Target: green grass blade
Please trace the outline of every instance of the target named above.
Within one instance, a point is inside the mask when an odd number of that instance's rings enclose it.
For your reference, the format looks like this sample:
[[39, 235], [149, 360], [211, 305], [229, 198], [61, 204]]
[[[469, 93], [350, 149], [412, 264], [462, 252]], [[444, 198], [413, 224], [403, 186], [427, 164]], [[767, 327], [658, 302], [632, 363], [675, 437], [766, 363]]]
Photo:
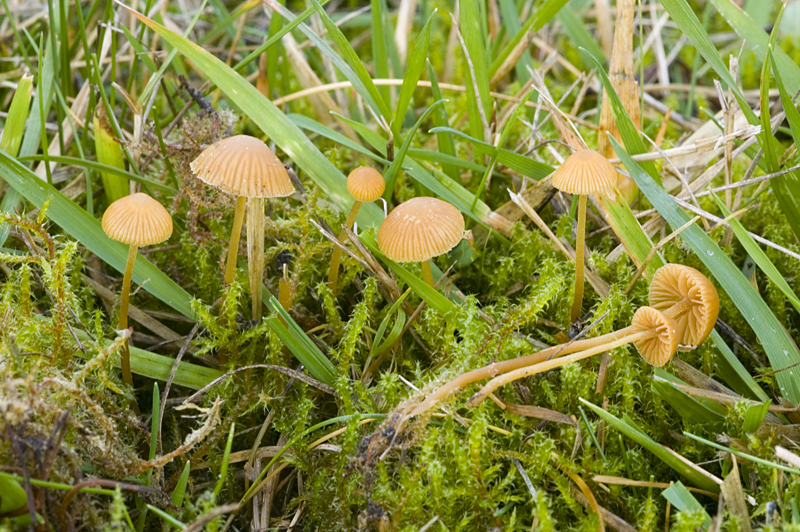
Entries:
[[433, 20], [436, 13], [435, 9], [422, 29], [421, 29], [413, 50], [408, 59], [402, 85], [397, 102], [396, 110], [393, 127], [399, 131], [402, 127], [403, 121], [416, 88], [426, 62], [430, 38], [430, 32]]
[[386, 103], [374, 84], [362, 61], [358, 56], [346, 37], [321, 6], [317, 0], [311, 0], [313, 6], [321, 18], [330, 37], [335, 43], [347, 63], [356, 75], [362, 86], [366, 91], [369, 97], [367, 101], [374, 106], [374, 110], [382, 116], [388, 121], [392, 115], [387, 102]]
[[180, 508], [183, 503], [188, 483], [189, 476], [191, 469], [191, 465], [189, 460], [187, 460], [180, 478], [173, 491], [171, 497], [172, 504]]
[[786, 118], [789, 124], [792, 137], [796, 146], [800, 146], [800, 114], [792, 98], [793, 93], [790, 93], [789, 89], [784, 80], [784, 75], [778, 62], [775, 56], [774, 49], [771, 47], [769, 52], [772, 67], [773, 75], [776, 81]]
[[386, 187], [383, 196], [387, 201], [391, 201], [396, 183], [401, 167], [405, 161], [406, 155], [416, 133], [420, 126], [436, 107], [443, 104], [448, 100], [439, 100], [431, 105], [420, 117], [406, 136], [400, 148], [397, 152], [393, 161], [387, 170], [384, 178], [386, 182]]
[[158, 383], [154, 383], [153, 391], [152, 404], [151, 429], [151, 435], [149, 453], [149, 460], [153, 460], [157, 451], [158, 435], [160, 424], [159, 420], [160, 406], [160, 392]]
[[[346, 188], [346, 178], [286, 116], [267, 98], [250, 83], [220, 60], [192, 42], [170, 31], [149, 19], [137, 14], [140, 19], [168, 42], [177, 48], [203, 72], [268, 136], [319, 186], [327, 198], [345, 212], [349, 211], [353, 201]], [[382, 209], [373, 203], [361, 205], [357, 220], [361, 226], [378, 226], [383, 218]]]
[[707, 529], [711, 523], [711, 518], [700, 503], [683, 484], [679, 481], [663, 491], [662, 496], [672, 504], [678, 510], [684, 512], [692, 511], [695, 512], [701, 512], [703, 516], [702, 523], [703, 528]]
[[[701, 228], [693, 224], [681, 233], [681, 237], [704, 264], [732, 300], [746, 321], [751, 326], [761, 342], [773, 368], [778, 370], [795, 365], [800, 365], [800, 354], [788, 334], [763, 300], [742, 273]], [[669, 194], [656, 184], [612, 137], [611, 142], [616, 152], [636, 183], [651, 203], [673, 228], [680, 227], [691, 219], [677, 205]], [[781, 393], [794, 404], [800, 403], [800, 380], [794, 376], [792, 371], [779, 371], [776, 376]]]
[[[502, 17], [503, 26], [507, 35], [516, 36], [522, 27], [519, 14], [516, 3], [512, 0], [499, 0], [498, 4]], [[529, 68], [533, 70], [535, 66], [531, 57], [530, 51], [526, 50], [522, 55], [520, 59], [515, 66], [515, 72], [518, 80], [522, 83], [527, 82], [530, 78]]]
[[235, 431], [235, 423], [231, 423], [231, 425], [226, 443], [219, 474], [219, 478], [214, 490], [214, 498], [217, 499], [226, 480], [229, 462]]
[[[779, 289], [794, 307], [800, 312], [800, 300], [794, 292], [781, 274], [766, 254], [749, 234], [739, 220], [734, 217], [729, 219], [728, 222], [733, 230], [737, 238], [750, 256], [758, 266]], [[731, 213], [727, 208], [722, 200], [713, 194], [715, 201], [725, 217], [728, 217]]]
[[[98, 221], [47, 183], [40, 179], [27, 168], [4, 152], [0, 151], [0, 176], [30, 202], [40, 208], [50, 198], [47, 215], [66, 232], [105, 262], [120, 272], [124, 272], [129, 247], [107, 238]], [[147, 291], [180, 313], [188, 317], [193, 316], [190, 303], [191, 297], [187, 292], [145, 258], [140, 255], [136, 261], [133, 274], [133, 280]]]
[[599, 43], [591, 33], [586, 28], [583, 19], [570, 8], [560, 9], [556, 19], [561, 23], [570, 39], [581, 48], [583, 48], [594, 57], [605, 63], [608, 59]]
[[764, 421], [769, 411], [770, 401], [765, 401], [764, 403], [757, 405], [753, 405], [749, 406], [745, 414], [742, 428], [744, 432], [751, 433], [756, 432]]
[[146, 508], [154, 513], [163, 519], [169, 524], [174, 527], [180, 530], [184, 530], [187, 525], [183, 523], [168, 513], [150, 504], [146, 504]]
[[[457, 159], [457, 154], [454, 141], [452, 135], [445, 132], [437, 133], [437, 146], [439, 153], [451, 156]], [[431, 90], [434, 102], [443, 99], [439, 88], [437, 76], [431, 63], [427, 60], [427, 66], [428, 74], [431, 84]], [[446, 109], [445, 107], [438, 107], [434, 113], [433, 122], [436, 127], [449, 127]], [[446, 175], [456, 182], [460, 181], [460, 175], [457, 169], [452, 164], [442, 163], [442, 169]]]
[[[31, 96], [33, 89], [33, 77], [25, 73], [20, 80], [9, 107], [3, 130], [2, 142], [0, 142], [0, 149], [13, 156], [17, 155], [22, 141], [25, 124], [29, 114]], [[2, 184], [0, 184], [0, 191], [2, 191]]]
[[698, 466], [691, 467], [686, 462], [653, 440], [632, 421], [620, 419], [599, 407], [581, 398], [580, 401], [608, 423], [612, 427], [640, 445], [653, 454], [664, 463], [698, 487], [715, 493], [719, 492], [719, 485], [708, 476], [700, 472]]
[[[464, 72], [467, 100], [467, 104], [470, 134], [474, 137], [488, 141], [485, 137], [483, 120], [481, 114], [488, 120], [491, 120], [492, 106], [492, 100], [490, 94], [487, 52], [485, 48], [486, 39], [481, 30], [481, 19], [478, 0], [460, 0], [460, 28], [467, 54], [474, 70], [474, 79], [465, 59]], [[479, 149], [475, 154], [476, 161], [482, 156], [483, 151]]]
[[[389, 79], [389, 59], [386, 48], [386, 43], [383, 12], [379, 0], [371, 0], [371, 9], [372, 37], [371, 41], [373, 64], [373, 70], [377, 79]], [[386, 103], [390, 102], [390, 86], [381, 86], [377, 89]]]

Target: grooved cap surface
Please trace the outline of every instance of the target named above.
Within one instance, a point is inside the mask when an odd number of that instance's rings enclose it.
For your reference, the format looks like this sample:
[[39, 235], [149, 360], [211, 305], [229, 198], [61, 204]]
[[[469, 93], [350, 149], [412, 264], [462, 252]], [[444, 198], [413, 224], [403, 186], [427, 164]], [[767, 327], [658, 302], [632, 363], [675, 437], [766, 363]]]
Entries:
[[237, 196], [265, 198], [291, 195], [294, 188], [287, 172], [282, 163], [266, 144], [257, 138], [245, 135], [237, 135], [219, 141], [205, 149], [191, 164], [191, 170], [205, 183], [226, 193]]
[[567, 193], [577, 195], [589, 195], [598, 193], [614, 186], [617, 181], [617, 174], [612, 164], [604, 157], [594, 150], [584, 149], [572, 153], [552, 175], [552, 183], [555, 188]]
[[385, 182], [383, 177], [375, 168], [364, 166], [355, 169], [347, 176], [347, 187], [349, 192], [357, 201], [364, 202], [372, 202], [380, 198], [385, 189]]
[[677, 349], [679, 341], [679, 332], [677, 323], [667, 315], [651, 307], [640, 307], [635, 313], [631, 325], [632, 333], [655, 331], [656, 335], [634, 342], [634, 344], [641, 355], [649, 364], [659, 367], [667, 363], [674, 355]]
[[122, 198], [112, 203], [106, 210], [102, 219], [102, 229], [111, 239], [128, 245], [143, 246], [153, 245], [167, 240], [172, 234], [173, 226], [172, 219], [169, 213], [158, 201], [143, 193], [136, 193]]
[[694, 348], [704, 341], [712, 331], [718, 317], [720, 304], [717, 290], [707, 277], [694, 268], [679, 264], [667, 264], [655, 272], [651, 283], [649, 297], [650, 305], [670, 316], [677, 322], [681, 334], [680, 343], [686, 350]]
[[465, 222], [463, 217], [456, 207], [444, 201], [429, 197], [418, 197], [401, 204], [393, 210], [383, 222], [379, 230], [377, 238], [380, 251], [390, 259], [397, 262], [420, 262], [445, 253], [453, 248], [464, 237]]

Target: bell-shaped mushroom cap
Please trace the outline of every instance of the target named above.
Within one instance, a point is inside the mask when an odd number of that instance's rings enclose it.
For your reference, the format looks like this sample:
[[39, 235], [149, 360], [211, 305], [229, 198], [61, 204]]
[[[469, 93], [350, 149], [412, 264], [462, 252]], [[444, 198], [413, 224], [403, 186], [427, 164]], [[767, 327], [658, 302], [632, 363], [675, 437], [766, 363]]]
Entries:
[[290, 178], [283, 164], [264, 142], [256, 138], [245, 135], [237, 135], [219, 141], [207, 148], [191, 163], [191, 169], [203, 182], [228, 194], [253, 198], [280, 197], [290, 195], [294, 189]]
[[122, 198], [113, 202], [106, 210], [102, 219], [102, 229], [112, 239], [128, 245], [141, 246], [153, 245], [169, 239], [173, 230], [172, 218], [168, 212], [158, 201], [143, 193], [136, 193]]
[[651, 365], [659, 367], [667, 363], [675, 353], [678, 347], [679, 339], [678, 325], [674, 320], [665, 314], [651, 307], [640, 307], [635, 313], [631, 325], [632, 333], [648, 332], [655, 331], [654, 335], [634, 343], [641, 356]]
[[374, 168], [365, 166], [361, 166], [353, 170], [347, 177], [347, 187], [349, 192], [357, 201], [364, 202], [372, 202], [380, 198], [385, 189], [385, 182], [383, 176]]
[[420, 262], [445, 253], [453, 248], [464, 237], [465, 221], [460, 212], [452, 205], [439, 199], [428, 197], [417, 197], [402, 203], [393, 210], [383, 222], [379, 230], [377, 239], [380, 250], [390, 259], [397, 262]]
[[692, 267], [679, 264], [668, 264], [657, 270], [651, 283], [649, 297], [650, 305], [674, 318], [681, 333], [680, 344], [691, 349], [703, 342], [712, 331], [718, 316], [720, 303], [717, 290], [707, 277]]
[[552, 183], [555, 188], [567, 193], [577, 195], [589, 195], [598, 193], [614, 186], [617, 181], [617, 174], [612, 164], [604, 157], [594, 150], [584, 149], [572, 153], [552, 175]]

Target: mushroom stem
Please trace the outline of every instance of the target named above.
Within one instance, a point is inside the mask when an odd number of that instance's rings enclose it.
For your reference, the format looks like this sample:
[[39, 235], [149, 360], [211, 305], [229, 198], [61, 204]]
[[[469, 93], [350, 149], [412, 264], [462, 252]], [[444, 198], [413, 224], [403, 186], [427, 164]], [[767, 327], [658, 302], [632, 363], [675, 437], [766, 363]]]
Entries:
[[[341, 248], [337, 246], [334, 249], [329, 272], [328, 284], [332, 293], [336, 293], [338, 278], [338, 273], [342, 252]], [[358, 212], [362, 204], [362, 202], [356, 200], [347, 216], [345, 223], [343, 227], [351, 228], [355, 221]], [[343, 243], [346, 235], [343, 228], [339, 235], [338, 240]]]
[[[123, 287], [120, 302], [118, 330], [128, 329], [128, 321], [127, 317], [128, 313], [130, 289], [133, 269], [138, 250], [138, 246], [130, 245], [123, 280]], [[133, 385], [132, 375], [130, 365], [130, 358], [128, 342], [126, 339], [121, 355], [121, 361], [123, 380], [129, 385]]]
[[580, 316], [583, 298], [584, 276], [584, 259], [585, 237], [585, 226], [587, 197], [584, 195], [579, 195], [577, 236], [575, 254], [575, 269], [576, 267], [574, 298], [571, 313], [570, 323], [575, 322]]
[[534, 375], [574, 362], [587, 358], [633, 342], [651, 337], [658, 334], [656, 329], [627, 335], [610, 342], [601, 344], [585, 350], [561, 358], [550, 360], [518, 369], [499, 376], [491, 380], [478, 392], [469, 399], [466, 404], [469, 407], [475, 407], [499, 387], [503, 385], [525, 377]]
[[425, 281], [431, 288], [435, 288], [431, 268], [431, 262], [429, 258], [428, 260], [422, 261], [421, 265], [422, 267], [423, 277]]
[[260, 323], [262, 314], [262, 284], [264, 268], [264, 198], [247, 198], [247, 240], [248, 266], [252, 308], [252, 319]]
[[230, 285], [233, 281], [240, 238], [244, 217], [247, 197], [242, 196], [238, 196], [237, 201], [234, 220], [229, 247], [227, 260], [224, 280], [226, 285]]

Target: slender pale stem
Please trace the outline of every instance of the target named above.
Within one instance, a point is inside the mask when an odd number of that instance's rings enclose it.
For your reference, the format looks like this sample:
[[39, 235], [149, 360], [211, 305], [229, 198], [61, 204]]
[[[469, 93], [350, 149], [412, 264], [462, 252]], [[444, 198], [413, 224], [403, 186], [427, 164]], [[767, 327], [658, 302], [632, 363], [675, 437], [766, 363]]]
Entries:
[[575, 254], [575, 267], [576, 271], [575, 280], [574, 300], [571, 312], [571, 323], [576, 321], [580, 316], [583, 297], [584, 275], [584, 263], [585, 229], [586, 207], [587, 197], [584, 195], [579, 195], [577, 236]]
[[421, 265], [422, 267], [423, 277], [426, 283], [433, 288], [435, 288], [431, 269], [431, 265], [430, 260], [422, 261]]
[[233, 281], [240, 238], [244, 218], [246, 203], [246, 197], [241, 196], [237, 198], [236, 209], [229, 247], [227, 260], [224, 280], [226, 285], [230, 285]]
[[602, 344], [561, 358], [550, 360], [515, 370], [504, 374], [491, 380], [466, 403], [468, 407], [475, 407], [498, 388], [503, 385], [526, 377], [534, 375], [574, 362], [596, 355], [638, 340], [647, 338], [657, 334], [656, 329], [628, 335], [611, 342]]
[[[123, 286], [120, 303], [118, 330], [128, 329], [128, 313], [130, 289], [133, 269], [139, 246], [131, 245], [129, 249], [123, 281]], [[130, 358], [128, 341], [126, 341], [121, 354], [121, 361], [123, 380], [129, 385], [133, 385], [132, 375], [130, 365]]]
[[248, 198], [247, 203], [247, 240], [248, 268], [252, 307], [252, 319], [260, 323], [262, 314], [262, 284], [264, 268], [264, 198]]
[[[334, 249], [329, 272], [328, 286], [334, 295], [336, 292], [338, 280], [339, 268], [342, 252], [341, 248], [335, 245]], [[344, 227], [351, 228], [356, 218], [358, 212], [362, 204], [360, 201], [355, 201], [345, 221]], [[343, 243], [346, 235], [343, 228], [338, 237], [339, 241]]]

